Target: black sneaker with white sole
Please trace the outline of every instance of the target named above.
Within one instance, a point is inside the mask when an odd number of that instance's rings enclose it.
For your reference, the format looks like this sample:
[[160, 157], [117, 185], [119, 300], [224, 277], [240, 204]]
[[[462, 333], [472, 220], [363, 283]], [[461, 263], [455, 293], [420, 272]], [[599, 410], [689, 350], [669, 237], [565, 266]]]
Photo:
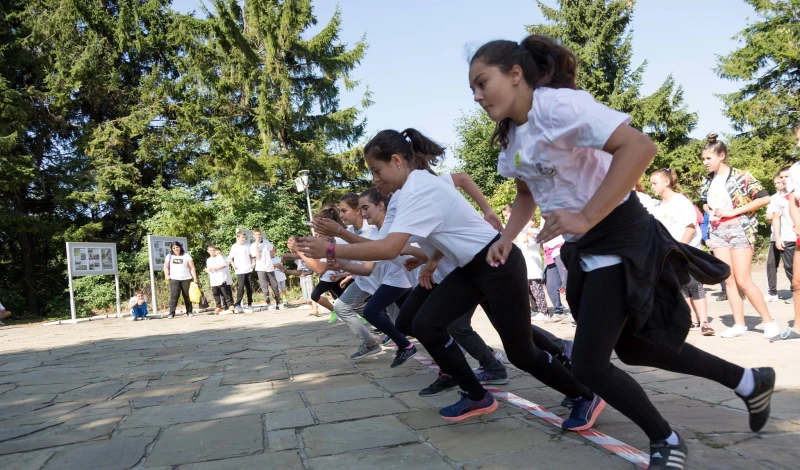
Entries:
[[755, 386], [754, 391], [747, 397], [737, 394], [745, 403], [747, 407], [749, 415], [749, 424], [752, 431], [757, 432], [762, 429], [769, 419], [770, 415], [770, 404], [776, 378], [774, 369], [769, 367], [751, 369], [754, 376]]
[[677, 445], [671, 445], [665, 440], [651, 442], [650, 449], [650, 463], [648, 468], [651, 470], [661, 469], [665, 469], [683, 470], [686, 465], [686, 461], [688, 457], [688, 448], [683, 439], [678, 436], [680, 440]]
[[424, 397], [440, 395], [453, 388], [458, 386], [456, 380], [451, 376], [440, 372], [438, 378], [429, 386], [419, 392], [419, 396]]
[[404, 363], [415, 354], [418, 352], [416, 348], [412, 343], [411, 349], [402, 349], [398, 350], [392, 363], [391, 368], [398, 367]]

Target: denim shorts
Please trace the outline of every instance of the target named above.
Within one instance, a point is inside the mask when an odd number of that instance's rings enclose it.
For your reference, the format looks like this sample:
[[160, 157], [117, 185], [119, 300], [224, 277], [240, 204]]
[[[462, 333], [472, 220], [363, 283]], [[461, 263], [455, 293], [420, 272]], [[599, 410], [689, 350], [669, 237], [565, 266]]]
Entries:
[[712, 249], [719, 248], [728, 248], [732, 249], [747, 248], [753, 248], [745, 232], [738, 220], [721, 224], [709, 232], [708, 246]]

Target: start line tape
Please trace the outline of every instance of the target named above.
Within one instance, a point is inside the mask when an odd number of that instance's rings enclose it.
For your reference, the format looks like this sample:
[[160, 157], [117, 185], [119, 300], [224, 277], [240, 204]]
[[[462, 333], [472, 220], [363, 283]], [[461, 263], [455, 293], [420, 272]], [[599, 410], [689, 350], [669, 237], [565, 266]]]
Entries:
[[[598, 431], [591, 429], [583, 431], [577, 431], [581, 436], [594, 443], [643, 469], [647, 469], [649, 465], [649, 456], [637, 449]], [[493, 387], [487, 387], [487, 391], [495, 397], [521, 409], [535, 416], [556, 427], [561, 428], [562, 419], [545, 408], [499, 388]], [[412, 357], [423, 365], [438, 372], [440, 369], [434, 361], [420, 354], [416, 354]]]

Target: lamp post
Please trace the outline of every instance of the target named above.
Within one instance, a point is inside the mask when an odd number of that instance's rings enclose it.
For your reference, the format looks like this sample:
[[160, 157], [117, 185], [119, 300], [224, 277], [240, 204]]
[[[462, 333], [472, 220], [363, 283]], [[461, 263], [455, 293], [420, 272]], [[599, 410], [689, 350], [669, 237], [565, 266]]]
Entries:
[[[309, 226], [312, 219], [313, 219], [313, 215], [310, 203], [309, 186], [309, 170], [299, 170], [300, 177], [295, 179], [296, 188], [298, 192], [302, 192], [305, 190], [307, 201], [307, 206], [309, 214]], [[316, 235], [312, 225], [312, 235]]]

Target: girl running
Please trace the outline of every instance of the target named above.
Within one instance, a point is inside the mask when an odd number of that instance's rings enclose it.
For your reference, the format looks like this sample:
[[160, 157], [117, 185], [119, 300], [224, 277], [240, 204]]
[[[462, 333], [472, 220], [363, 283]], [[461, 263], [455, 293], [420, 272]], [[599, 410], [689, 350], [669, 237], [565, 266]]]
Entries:
[[488, 263], [501, 271], [512, 262], [515, 252], [512, 242], [539, 204], [546, 223], [538, 238], [541, 243], [562, 235], [569, 241], [562, 250], [568, 271], [567, 297], [577, 322], [571, 369], [577, 378], [605, 398], [609, 404], [640, 426], [651, 440], [650, 469], [684, 468], [688, 448], [655, 408], [639, 384], [609, 361], [613, 350], [627, 364], [648, 365], [680, 373], [705, 377], [735, 390], [748, 406], [751, 430], [759, 431], [768, 419], [775, 374], [771, 368], [743, 369], [684, 343], [690, 324], [689, 310], [679, 291], [689, 269], [700, 282], [716, 283], [729, 274], [728, 268], [707, 254], [676, 242], [646, 211], [632, 189], [658, 151], [650, 139], [628, 125], [631, 117], [596, 102], [587, 92], [576, 90], [576, 59], [570, 51], [549, 38], [531, 34], [519, 44], [512, 41], [492, 41], [480, 47], [471, 60], [469, 79], [476, 100], [497, 124], [494, 138], [503, 148], [498, 160], [498, 173], [517, 180], [517, 192], [512, 217], [501, 236], [486, 253]]
[[772, 319], [763, 296], [751, 278], [751, 267], [758, 222], [755, 211], [769, 203], [769, 194], [757, 180], [748, 172], [730, 167], [725, 163], [728, 155], [727, 148], [723, 142], [717, 140], [717, 134], [710, 134], [702, 155], [704, 165], [710, 173], [701, 187], [701, 196], [704, 201], [704, 209], [709, 215], [709, 237], [708, 244], [716, 257], [731, 266], [731, 275], [726, 279], [727, 295], [733, 314], [735, 324], [719, 335], [724, 338], [732, 338], [745, 335], [748, 329], [745, 323], [744, 304], [740, 292], [745, 294], [764, 322], [764, 338], [772, 338], [780, 333], [779, 327]]
[[[653, 193], [662, 199], [654, 205], [653, 216], [664, 225], [675, 240], [699, 249], [701, 248], [701, 236], [697, 221], [697, 210], [687, 197], [676, 191], [678, 179], [676, 172], [670, 169], [659, 169], [652, 174], [650, 180]], [[689, 283], [682, 287], [683, 296], [695, 312], [699, 323], [696, 325], [700, 330], [703, 336], [712, 336], [716, 333], [709, 325], [705, 292], [703, 285], [690, 276]], [[695, 328], [694, 321], [691, 328]]]
[[[452, 186], [429, 172], [429, 165], [443, 155], [444, 149], [412, 128], [402, 132], [382, 130], [364, 147], [364, 154], [375, 184], [384, 193], [403, 188], [398, 201], [397, 212], [386, 239], [355, 245], [338, 246], [310, 237], [303, 238], [299, 245], [310, 256], [326, 256], [330, 259], [391, 260], [398, 256], [409, 240], [426, 239], [444, 256], [453, 261], [456, 267], [421, 305], [412, 325], [412, 334], [423, 344], [444, 373], [454, 377], [463, 391], [461, 401], [440, 410], [440, 416], [452, 422], [496, 411], [498, 405], [490, 393], [483, 388], [468, 364], [461, 350], [448, 334], [447, 327], [456, 319], [485, 300], [487, 314], [500, 336], [509, 360], [547, 385], [571, 397], [578, 397], [587, 406], [576, 406], [583, 412], [574, 414], [564, 424], [571, 429], [589, 429], [605, 403], [587, 388], [579, 383], [563, 365], [550, 354], [537, 349], [531, 337], [525, 261], [518, 248], [509, 248], [508, 256], [503, 264], [493, 267], [487, 264], [486, 259], [490, 246], [500, 237], [497, 231], [477, 213], [467, 200]], [[431, 260], [438, 261], [436, 254]]]
[[[386, 313], [386, 309], [392, 304], [402, 305], [409, 293], [411, 286], [407, 277], [401, 268], [390, 262], [384, 261], [357, 263], [329, 258], [336, 269], [345, 271], [357, 276], [371, 278], [372, 285], [366, 285], [367, 291], [357, 288], [365, 293], [370, 292], [371, 296], [362, 310], [364, 318], [394, 342], [398, 349], [391, 367], [397, 367], [405, 362], [416, 353], [416, 349], [403, 334], [397, 331], [393, 322]], [[379, 230], [370, 230], [366, 235], [371, 240], [377, 239], [378, 233], [384, 223], [388, 201], [377, 189], [371, 188], [360, 194], [359, 202], [362, 216]], [[380, 352], [380, 343], [373, 341], [368, 342], [362, 335], [362, 347], [350, 358], [355, 360]], [[341, 301], [343, 309], [350, 313], [353, 309], [353, 305], [364, 299], [364, 294], [358, 295], [356, 289]], [[357, 248], [365, 244], [351, 246]]]

